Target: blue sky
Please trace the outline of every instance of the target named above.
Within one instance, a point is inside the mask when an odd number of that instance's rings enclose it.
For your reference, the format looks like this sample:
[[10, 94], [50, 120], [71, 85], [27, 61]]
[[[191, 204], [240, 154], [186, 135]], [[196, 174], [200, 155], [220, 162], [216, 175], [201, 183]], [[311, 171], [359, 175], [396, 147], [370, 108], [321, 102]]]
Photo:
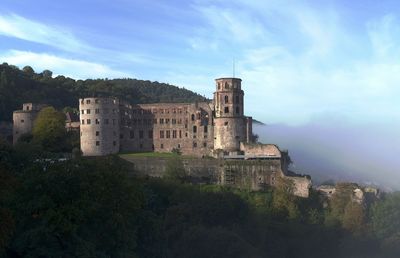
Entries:
[[242, 78], [246, 96], [246, 113], [267, 123], [279, 123], [293, 125], [301, 125], [318, 121], [364, 124], [375, 123], [397, 125], [400, 117], [400, 106], [398, 102], [400, 87], [400, 3], [396, 1], [369, 1], [363, 0], [319, 1], [257, 0], [190, 0], [186, 1], [168, 0], [116, 0], [112, 1], [78, 0], [61, 1], [39, 0], [2, 0], [0, 6], [0, 61], [19, 66], [31, 65], [38, 72], [49, 68], [56, 75], [61, 74], [76, 78], [109, 78], [128, 77], [165, 82], [185, 87], [210, 97], [214, 89], [214, 78], [232, 75], [232, 59], [236, 59], [236, 76]]

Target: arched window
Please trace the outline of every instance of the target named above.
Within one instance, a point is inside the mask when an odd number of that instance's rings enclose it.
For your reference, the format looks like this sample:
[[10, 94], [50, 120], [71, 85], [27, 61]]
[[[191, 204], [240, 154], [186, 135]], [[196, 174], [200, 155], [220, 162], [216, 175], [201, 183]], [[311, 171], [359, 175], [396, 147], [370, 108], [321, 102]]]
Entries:
[[225, 97], [224, 95], [224, 102], [227, 103], [228, 103], [229, 98], [228, 98], [227, 94]]

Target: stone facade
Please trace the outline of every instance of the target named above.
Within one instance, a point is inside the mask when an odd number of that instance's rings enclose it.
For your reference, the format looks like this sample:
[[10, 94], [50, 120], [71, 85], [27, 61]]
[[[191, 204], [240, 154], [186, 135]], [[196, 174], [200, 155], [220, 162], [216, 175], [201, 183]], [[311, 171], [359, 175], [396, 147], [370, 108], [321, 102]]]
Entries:
[[[224, 159], [197, 159], [182, 157], [181, 159], [189, 179], [193, 183], [200, 183], [225, 185], [247, 190], [257, 191], [264, 190], [269, 186], [275, 186], [279, 178], [287, 178], [293, 182], [293, 194], [300, 197], [308, 198], [311, 185], [311, 181], [308, 177], [304, 177], [296, 175], [287, 176], [283, 171], [287, 171], [287, 162], [282, 162], [281, 159], [246, 160]], [[138, 175], [142, 175], [154, 177], [162, 177], [166, 170], [166, 166], [168, 162], [168, 158], [143, 157], [139, 157], [127, 155], [122, 155], [122, 157], [133, 164], [133, 169]]]
[[13, 144], [17, 143], [18, 139], [23, 135], [26, 134], [31, 133], [33, 128], [34, 122], [39, 112], [42, 108], [47, 106], [43, 104], [25, 103], [22, 110], [18, 110], [13, 112]]
[[111, 154], [119, 152], [120, 148], [120, 143], [119, 139], [120, 135], [120, 103], [118, 99], [114, 98], [86, 98], [79, 101], [80, 119], [81, 123], [80, 128], [80, 138], [81, 150], [85, 156], [99, 156]]
[[150, 151], [161, 152], [170, 152], [175, 149], [187, 155], [204, 156], [214, 156], [218, 152], [240, 154], [240, 143], [249, 143], [252, 138], [252, 118], [244, 116], [243, 90], [241, 88], [241, 79], [235, 78], [221, 78], [216, 80], [216, 90], [213, 101], [207, 102], [183, 103], [165, 103], [133, 105], [115, 98], [88, 98], [80, 99], [81, 141], [81, 149], [84, 156], [95, 156], [121, 152], [146, 152]]

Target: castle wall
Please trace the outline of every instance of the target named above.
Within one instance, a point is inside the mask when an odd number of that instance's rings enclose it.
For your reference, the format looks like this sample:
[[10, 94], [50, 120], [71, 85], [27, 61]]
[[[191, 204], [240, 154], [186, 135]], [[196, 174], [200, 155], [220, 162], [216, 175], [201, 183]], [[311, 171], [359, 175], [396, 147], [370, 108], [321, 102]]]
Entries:
[[121, 151], [128, 151], [141, 152], [145, 151], [170, 152], [174, 149], [180, 150], [183, 154], [201, 156], [211, 155], [214, 143], [213, 138], [214, 133], [213, 129], [211, 104], [207, 102], [201, 102], [199, 103], [167, 103], [151, 104], [131, 105], [127, 103], [120, 105], [121, 109]]
[[80, 121], [81, 121], [80, 129], [81, 145], [81, 150], [84, 156], [98, 156], [116, 153], [120, 152], [119, 151], [120, 140], [119, 142], [120, 131], [119, 100], [113, 98], [85, 98], [79, 100]]
[[240, 150], [240, 142], [247, 142], [245, 119], [241, 117], [227, 117], [223, 118], [215, 118], [214, 123], [215, 124], [214, 131], [214, 149], [221, 149], [227, 152], [234, 152]]
[[14, 111], [13, 114], [13, 144], [16, 144], [18, 140], [22, 135], [26, 134], [31, 133], [33, 129], [34, 121], [36, 119], [38, 112], [36, 111], [28, 111], [20, 110], [18, 111]]

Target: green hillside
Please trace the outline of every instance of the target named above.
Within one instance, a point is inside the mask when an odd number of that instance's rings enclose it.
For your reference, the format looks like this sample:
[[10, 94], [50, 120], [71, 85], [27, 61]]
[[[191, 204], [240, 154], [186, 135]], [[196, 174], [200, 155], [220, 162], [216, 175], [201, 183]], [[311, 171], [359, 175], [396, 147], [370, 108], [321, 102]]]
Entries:
[[114, 96], [122, 98], [134, 104], [145, 103], [170, 102], [185, 102], [202, 101], [206, 99], [198, 94], [186, 89], [163, 83], [132, 79], [100, 79], [76, 80], [62, 76], [52, 77], [52, 71], [46, 70], [38, 74], [29, 66], [25, 67], [21, 70], [15, 66], [4, 63], [0, 65], [0, 120], [12, 121], [12, 111], [22, 108], [21, 104], [27, 102], [43, 103], [51, 105], [57, 108], [62, 108], [67, 106], [76, 107], [78, 103], [77, 99], [81, 97], [96, 96]]

